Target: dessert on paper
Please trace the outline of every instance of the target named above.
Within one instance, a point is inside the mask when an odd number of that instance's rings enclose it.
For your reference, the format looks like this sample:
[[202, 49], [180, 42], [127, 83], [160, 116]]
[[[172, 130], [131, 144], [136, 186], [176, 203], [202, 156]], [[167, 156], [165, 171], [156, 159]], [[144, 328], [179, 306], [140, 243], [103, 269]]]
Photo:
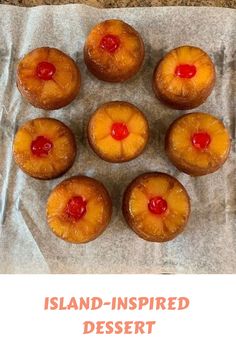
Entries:
[[[228, 156], [230, 145], [230, 134], [234, 138], [231, 102], [227, 101], [231, 91], [226, 83], [233, 85], [233, 66], [229, 63], [233, 53], [231, 45], [224, 48], [229, 64], [219, 61], [221, 50], [216, 37], [210, 44], [206, 37], [211, 35], [211, 27], [205, 22], [206, 30], [201, 34], [193, 29], [190, 37], [187, 32], [189, 17], [196, 17], [196, 23], [205, 16], [202, 9], [144, 9], [116, 10], [97, 10], [82, 6], [66, 6], [66, 21], [61, 25], [62, 11], [57, 7], [52, 7], [46, 15], [44, 7], [33, 9], [6, 8], [9, 14], [14, 11], [16, 24], [20, 25], [22, 11], [27, 13], [32, 30], [30, 36], [27, 30], [23, 41], [17, 41], [17, 33], [13, 28], [3, 40], [4, 58], [11, 68], [9, 72], [3, 64], [3, 79], [7, 88], [4, 93], [3, 128], [4, 158], [2, 191], [3, 250], [7, 257], [2, 266], [4, 272], [67, 272], [92, 273], [97, 272], [128, 273], [151, 272], [161, 273], [196, 272], [225, 272], [234, 270], [233, 256], [236, 251], [233, 247], [227, 247], [233, 240], [232, 205], [232, 182], [226, 176], [231, 175], [232, 181], [235, 167], [235, 150], [233, 149], [226, 163], [222, 166]], [[23, 96], [36, 107], [56, 110], [41, 118], [61, 121], [70, 134], [75, 135], [78, 152], [75, 160], [75, 148], [68, 152], [70, 160], [66, 166], [59, 164], [52, 175], [34, 175], [39, 178], [54, 178], [66, 172], [58, 181], [40, 181], [23, 174], [13, 162], [11, 147], [15, 133], [25, 123], [42, 116], [42, 111], [31, 106], [18, 95], [13, 74], [18, 62], [27, 52], [34, 53], [34, 48], [43, 48], [42, 55], [51, 51], [54, 60], [40, 56], [32, 60], [38, 75], [32, 86], [32, 74], [26, 66], [17, 71], [17, 84]], [[47, 226], [45, 207], [48, 196], [58, 183], [78, 174], [87, 176], [102, 182], [112, 197], [114, 213], [110, 223], [110, 206], [103, 222], [89, 231], [86, 240], [73, 233], [73, 228], [57, 224], [51, 227], [57, 235], [77, 242], [86, 242], [103, 232], [99, 238], [85, 245], [72, 245], [54, 237]], [[171, 140], [173, 129], [166, 137], [168, 156], [178, 170], [169, 162], [164, 151], [164, 138], [168, 128], [180, 114], [175, 110], [169, 108], [156, 99], [151, 84], [161, 101], [183, 109], [195, 107], [205, 101], [200, 110], [224, 120], [220, 132], [211, 130], [211, 121], [204, 125], [204, 129], [191, 132], [191, 143], [188, 164], [194, 154], [208, 164], [208, 160], [203, 155], [213, 142], [219, 157], [218, 162], [212, 170], [198, 171], [184, 168], [171, 149], [179, 142], [179, 136]], [[185, 231], [176, 240], [163, 244], [146, 242], [140, 239], [128, 228], [122, 215], [122, 196], [125, 189], [136, 176], [149, 172], [163, 172], [177, 183], [172, 189], [173, 194], [183, 193], [183, 200], [176, 206], [180, 198], [171, 198], [158, 190], [145, 203], [148, 214], [142, 223], [131, 222], [130, 205], [128, 200], [123, 208], [126, 220], [133, 230], [138, 227], [143, 237], [157, 242], [170, 240], [185, 228], [190, 212], [189, 195], [192, 202], [192, 213]], [[123, 63], [118, 54], [120, 43], [126, 48], [122, 54], [131, 65], [130, 50], [125, 47], [125, 43], [135, 47], [140, 60], [123, 78], [108, 78], [91, 69], [91, 63], [83, 61], [83, 47], [91, 28], [109, 18], [120, 18], [124, 21], [109, 21], [116, 32], [116, 38], [105, 31], [99, 41], [101, 49], [116, 55], [116, 62]], [[119, 113], [126, 104], [135, 110], [135, 124], [115, 119], [110, 125], [109, 116], [101, 129], [111, 130], [109, 150], [96, 135], [101, 132], [93, 122], [87, 139], [86, 134], [89, 121], [95, 111], [111, 100], [122, 106], [114, 111]], [[54, 152], [57, 136], [47, 137], [47, 129], [29, 138], [26, 148], [36, 158], [48, 158]], [[74, 222], [85, 220], [87, 209], [87, 199], [80, 195], [71, 195], [65, 206], [66, 217]], [[165, 64], [165, 54], [174, 48], [183, 48], [177, 56], [175, 81], [162, 80], [162, 87], [156, 87], [151, 76], [158, 61], [153, 79], [174, 63]], [[167, 10], [170, 16], [175, 10], [181, 29], [176, 37], [172, 27], [168, 27], [160, 13]], [[173, 89], [185, 93], [187, 80], [197, 90], [192, 90], [192, 96], [171, 103]], [[70, 70], [78, 74], [71, 90], [63, 100], [58, 99], [62, 93], [60, 87], [67, 84], [63, 80], [70, 77]], [[29, 175], [33, 175], [31, 159], [21, 159], [23, 152], [16, 149], [15, 160]], [[201, 70], [210, 70], [213, 78], [202, 92]], [[91, 61], [100, 53], [91, 49], [97, 39], [96, 32], [87, 46]], [[30, 20], [36, 15], [45, 17], [38, 31], [33, 31], [36, 23]], [[234, 11], [211, 9], [215, 11], [212, 21], [219, 16], [219, 11], [225, 11], [233, 23]], [[65, 59], [69, 74], [64, 77], [59, 63]], [[195, 179], [189, 175], [202, 175], [220, 168], [219, 172]], [[53, 30], [46, 27], [51, 15], [55, 18]], [[147, 128], [145, 137], [135, 131], [139, 126]], [[175, 214], [182, 210], [178, 217], [167, 220], [172, 207]], [[57, 206], [55, 202], [48, 216], [49, 224]], [[216, 135], [221, 134], [225, 143], [223, 147], [217, 141]], [[139, 197], [131, 208], [137, 209], [142, 204]], [[212, 92], [215, 81], [215, 69], [210, 59], [216, 64], [217, 81]], [[84, 226], [88, 232], [93, 215]], [[59, 94], [48, 101], [52, 91]], [[214, 251], [215, 245], [221, 249], [220, 255]], [[216, 27], [223, 37], [225, 29]], [[147, 191], [154, 186], [156, 181], [151, 181]], [[29, 87], [33, 89], [33, 95], [28, 95]], [[75, 29], [72, 34], [69, 29], [73, 24]], [[183, 59], [183, 63], [178, 63], [178, 55]], [[56, 83], [51, 79], [58, 73]], [[17, 138], [13, 147], [19, 148]], [[126, 34], [119, 33], [120, 26]], [[122, 146], [122, 154], [116, 153]], [[23, 163], [30, 167], [27, 172]], [[52, 80], [55, 88], [49, 87]], [[65, 237], [62, 229], [68, 230]], [[42, 79], [46, 83], [40, 88]], [[82, 9], [78, 13], [72, 9]], [[153, 29], [148, 34], [146, 28]], [[226, 70], [222, 76], [222, 66]], [[55, 46], [60, 50], [54, 53]], [[172, 232], [159, 232], [167, 229]], [[182, 15], [188, 10], [188, 16]], [[146, 51], [143, 63], [144, 47]], [[223, 126], [229, 127], [229, 133]], [[68, 194], [66, 190], [61, 198]], [[209, 200], [213, 201], [209, 209]], [[118, 74], [123, 74], [120, 67]], [[153, 220], [158, 221], [158, 228]], [[199, 228], [200, 219], [203, 227]], [[198, 86], [201, 93], [198, 97]]]

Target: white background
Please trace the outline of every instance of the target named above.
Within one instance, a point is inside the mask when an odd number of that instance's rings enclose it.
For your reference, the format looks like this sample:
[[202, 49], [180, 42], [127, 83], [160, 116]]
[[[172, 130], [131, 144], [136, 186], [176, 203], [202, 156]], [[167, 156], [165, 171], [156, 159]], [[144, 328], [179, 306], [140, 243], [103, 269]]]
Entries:
[[[27, 354], [56, 354], [95, 353], [109, 354], [114, 353], [157, 353], [166, 354], [173, 353], [190, 354], [220, 353], [235, 354], [236, 350], [235, 340], [236, 316], [236, 275], [230, 275], [196, 275], [102, 275], [2, 275], [0, 279], [0, 352], [4, 354], [22, 353]], [[105, 301], [114, 296], [149, 296], [160, 297], [185, 296], [190, 298], [190, 305], [187, 310], [177, 311], [112, 311], [108, 309], [93, 311], [44, 311], [44, 300], [46, 296], [84, 297], [91, 296], [101, 296]], [[84, 320], [130, 320], [157, 321], [153, 334], [133, 335], [100, 335], [92, 334], [82, 335]]]

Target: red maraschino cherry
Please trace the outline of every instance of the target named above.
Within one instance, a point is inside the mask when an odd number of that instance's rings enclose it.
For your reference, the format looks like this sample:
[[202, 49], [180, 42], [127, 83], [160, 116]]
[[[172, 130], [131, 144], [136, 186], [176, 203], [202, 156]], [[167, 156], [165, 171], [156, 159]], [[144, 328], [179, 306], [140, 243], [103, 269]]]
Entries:
[[194, 133], [192, 137], [192, 143], [195, 148], [203, 150], [207, 148], [209, 145], [211, 141], [210, 135], [206, 132], [197, 132], [199, 133]]
[[111, 130], [111, 134], [114, 139], [120, 141], [126, 138], [129, 134], [129, 132], [126, 124], [125, 123], [121, 123], [117, 122], [118, 123], [113, 123]]
[[66, 214], [70, 217], [77, 221], [81, 219], [85, 214], [87, 210], [86, 209], [87, 203], [85, 199], [83, 197], [79, 196], [74, 196], [76, 197], [72, 197], [68, 202], [66, 208]]
[[33, 154], [39, 157], [43, 157], [48, 155], [49, 151], [52, 149], [53, 145], [51, 141], [47, 138], [43, 136], [39, 136], [34, 140], [32, 141], [31, 146], [31, 150]]
[[160, 215], [166, 212], [168, 206], [166, 200], [159, 196], [155, 196], [157, 197], [154, 197], [149, 200], [148, 207], [149, 211], [157, 215]]
[[195, 65], [183, 64], [179, 65], [178, 65], [175, 70], [175, 75], [181, 78], [185, 79], [194, 77], [197, 71]]
[[47, 62], [40, 62], [37, 66], [36, 70], [36, 74], [38, 78], [46, 81], [49, 80], [51, 80], [56, 71], [56, 70], [55, 66], [51, 63]]
[[100, 47], [110, 53], [113, 53], [119, 48], [120, 44], [120, 40], [118, 36], [110, 34], [108, 34], [103, 37], [102, 38], [100, 42]]

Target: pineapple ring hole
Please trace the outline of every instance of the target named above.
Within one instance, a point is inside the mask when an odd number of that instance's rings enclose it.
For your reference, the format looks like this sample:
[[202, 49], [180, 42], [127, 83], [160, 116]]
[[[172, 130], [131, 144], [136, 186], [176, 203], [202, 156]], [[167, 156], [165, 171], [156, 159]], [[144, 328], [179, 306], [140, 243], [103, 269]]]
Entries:
[[111, 135], [114, 139], [119, 141], [123, 140], [128, 137], [129, 133], [129, 132], [128, 128], [126, 124], [121, 122], [115, 122], [117, 123], [113, 123], [111, 129]]
[[149, 200], [148, 207], [149, 211], [154, 214], [159, 215], [164, 214], [166, 211], [168, 207], [166, 200], [159, 196], [155, 196]]
[[87, 209], [87, 201], [81, 196], [74, 196], [67, 203], [65, 211], [68, 217], [73, 219], [77, 221], [81, 219], [86, 213]]
[[197, 70], [195, 65], [183, 64], [179, 64], [175, 69], [175, 75], [181, 78], [185, 79], [194, 77], [197, 71]]
[[120, 38], [118, 36], [110, 34], [106, 34], [108, 35], [103, 36], [100, 42], [100, 47], [110, 53], [112, 53], [116, 51], [119, 48], [120, 44]]
[[53, 143], [47, 138], [43, 136], [39, 136], [34, 140], [32, 141], [31, 145], [31, 149], [32, 153], [38, 157], [43, 157], [47, 156], [49, 152], [52, 148], [53, 147]]
[[46, 62], [41, 62], [37, 65], [36, 70], [36, 74], [38, 78], [46, 81], [51, 80], [56, 71], [56, 67], [51, 63], [44, 61]]
[[200, 150], [202, 150], [206, 149], [209, 145], [211, 141], [211, 139], [210, 135], [206, 132], [198, 132], [193, 134], [191, 140], [194, 147]]

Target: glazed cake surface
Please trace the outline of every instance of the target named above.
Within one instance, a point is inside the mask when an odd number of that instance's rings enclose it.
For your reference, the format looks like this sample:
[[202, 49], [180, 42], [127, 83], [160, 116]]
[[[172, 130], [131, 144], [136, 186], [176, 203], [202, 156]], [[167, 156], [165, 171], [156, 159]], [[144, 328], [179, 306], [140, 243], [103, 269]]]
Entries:
[[175, 120], [168, 129], [166, 136], [165, 146], [168, 157], [177, 168], [186, 173], [195, 176], [200, 176], [214, 172], [220, 168], [227, 159], [230, 151], [231, 141], [229, 133], [221, 120], [209, 114], [198, 112], [182, 116]]
[[153, 172], [151, 173], [146, 173], [137, 177], [127, 188], [124, 194], [123, 201], [123, 214], [128, 224], [137, 235], [147, 241], [158, 242], [165, 242], [173, 239], [184, 230], [190, 213], [190, 199], [186, 190], [180, 182], [175, 178], [167, 174], [158, 172]]
[[135, 29], [123, 21], [115, 19], [111, 19], [100, 23], [93, 27], [86, 40], [84, 48], [84, 58], [87, 66], [91, 73], [101, 80], [111, 82], [122, 82], [134, 76], [140, 69], [144, 59], [144, 45], [141, 37]]
[[58, 120], [51, 118], [36, 118], [26, 122], [20, 127], [15, 136], [13, 146], [13, 153], [15, 161], [20, 168], [27, 174], [38, 179], [50, 179], [58, 177], [67, 171], [72, 165], [76, 156], [76, 145], [75, 138], [72, 132], [65, 124]]
[[108, 192], [102, 183], [92, 178], [85, 176], [75, 176], [63, 181], [54, 188], [48, 198], [46, 212], [49, 226], [56, 236], [66, 241], [74, 243], [86, 243], [95, 239], [103, 232], [110, 222], [112, 211], [112, 203]]
[[164, 104], [176, 109], [191, 109], [196, 107], [203, 103], [210, 94], [214, 86], [216, 77], [214, 64], [208, 54], [200, 48], [191, 46], [182, 46], [169, 51], [164, 57], [156, 66], [153, 76], [153, 88], [156, 95]]
[[52, 110], [61, 108], [72, 102], [78, 94], [80, 89], [80, 71], [74, 60], [68, 55], [56, 48], [44, 47], [33, 49], [18, 62], [16, 80], [18, 89], [24, 98], [31, 104], [36, 107], [47, 110]]
[[130, 103], [122, 101], [115, 101], [106, 103], [99, 107], [91, 117], [88, 126], [88, 139], [91, 147], [101, 158], [107, 161], [116, 163], [128, 161], [134, 159], [142, 153], [147, 143], [149, 135], [149, 129], [148, 122], [144, 114], [136, 107]]

